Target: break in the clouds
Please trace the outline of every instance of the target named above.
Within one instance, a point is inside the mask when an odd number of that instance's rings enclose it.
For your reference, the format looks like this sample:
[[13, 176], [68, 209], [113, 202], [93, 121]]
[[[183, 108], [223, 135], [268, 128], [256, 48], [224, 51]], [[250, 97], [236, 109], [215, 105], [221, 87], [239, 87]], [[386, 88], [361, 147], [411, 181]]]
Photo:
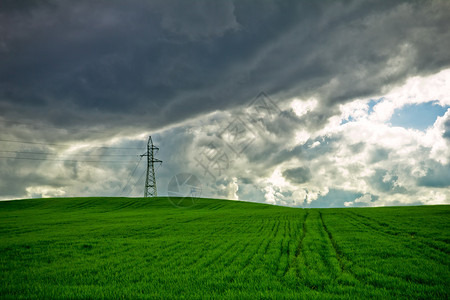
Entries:
[[[141, 195], [143, 183], [143, 164], [138, 164], [148, 135], [153, 134], [164, 163], [157, 171], [160, 194], [165, 194], [167, 184], [173, 175], [186, 172], [195, 174], [203, 184], [203, 196], [222, 197], [296, 206], [356, 206], [448, 203], [450, 199], [450, 119], [448, 91], [450, 84], [450, 2], [446, 1], [59, 1], [5, 1], [0, 2], [0, 154], [0, 195], [3, 199], [42, 196]], [[242, 134], [237, 143], [234, 134], [237, 127]]]

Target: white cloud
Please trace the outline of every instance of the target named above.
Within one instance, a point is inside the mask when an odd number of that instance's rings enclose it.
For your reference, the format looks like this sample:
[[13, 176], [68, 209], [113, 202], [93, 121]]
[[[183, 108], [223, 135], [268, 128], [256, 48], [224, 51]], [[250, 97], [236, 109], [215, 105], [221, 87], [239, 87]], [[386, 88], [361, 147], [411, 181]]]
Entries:
[[[415, 76], [408, 79], [403, 84], [393, 88], [385, 94], [376, 95], [367, 99], [359, 99], [340, 105], [341, 115], [330, 120], [328, 130], [332, 127], [336, 127], [341, 122], [351, 119], [351, 121], [359, 121], [366, 120], [378, 123], [385, 123], [390, 120], [396, 110], [410, 104], [414, 104], [427, 103], [433, 101], [442, 106], [446, 106], [450, 105], [450, 95], [448, 91], [450, 84], [450, 69], [445, 69], [437, 73], [426, 76]], [[369, 113], [369, 101], [375, 101], [372, 111]]]
[[29, 198], [44, 198], [57, 197], [61, 197], [66, 195], [66, 190], [62, 187], [57, 188], [49, 186], [33, 186], [31, 187], [26, 188], [27, 193], [26, 197]]
[[[444, 139], [445, 124], [450, 117], [450, 109], [443, 117], [438, 117], [433, 125], [424, 131], [391, 126], [387, 121], [391, 118], [394, 111], [406, 105], [425, 103], [436, 100], [442, 105], [448, 105], [448, 89], [450, 77], [450, 68], [429, 76], [409, 78], [403, 85], [394, 88], [388, 93], [367, 99], [359, 99], [340, 106], [341, 116], [330, 118], [328, 124], [321, 130], [305, 134], [297, 134], [296, 145], [302, 145], [311, 137], [314, 141], [306, 145], [311, 151], [320, 152], [326, 149], [325, 154], [316, 156], [311, 160], [307, 160], [314, 175], [312, 180], [308, 184], [308, 188], [315, 189], [322, 187], [335, 188], [364, 194], [353, 202], [347, 200], [343, 205], [387, 205], [421, 203], [427, 204], [446, 203], [450, 200], [450, 190], [444, 187], [437, 191], [427, 186], [418, 186], [418, 181], [427, 174], [429, 168], [433, 169], [432, 161], [444, 168], [449, 163], [450, 143]], [[297, 193], [298, 197], [307, 199], [307, 193]], [[325, 144], [323, 139], [328, 140], [331, 145]], [[369, 107], [369, 103], [374, 104], [372, 111]]]
[[372, 206], [373, 200], [372, 195], [368, 194], [364, 194], [363, 196], [357, 198], [352, 202], [353, 201], [344, 202], [344, 206], [348, 207], [355, 206]]
[[424, 145], [431, 148], [430, 154], [430, 158], [435, 160], [439, 162], [444, 165], [450, 163], [450, 154], [449, 150], [450, 148], [449, 142], [444, 139], [443, 135], [445, 131], [445, 122], [450, 119], [450, 107], [443, 117], [438, 117], [433, 126], [428, 129], [422, 141]]
[[394, 102], [399, 104], [420, 103], [436, 100], [442, 105], [450, 105], [450, 95], [448, 92], [450, 84], [450, 69], [445, 69], [437, 73], [427, 76], [415, 76], [410, 78], [402, 85], [395, 88], [386, 95], [387, 98], [391, 98]]
[[227, 199], [236, 200], [240, 199], [239, 198], [237, 194], [237, 193], [239, 189], [238, 181], [236, 177], [233, 177], [231, 181], [229, 182], [228, 186], [228, 190]]
[[366, 194], [362, 196], [356, 199], [355, 198], [355, 203], [361, 203], [370, 204], [372, 201], [372, 196], [370, 194]]
[[306, 143], [310, 137], [310, 134], [308, 132], [304, 130], [299, 130], [295, 135], [295, 141], [296, 145], [302, 145]]
[[301, 117], [314, 110], [316, 107], [318, 103], [317, 99], [312, 98], [304, 101], [297, 99], [292, 100], [291, 107], [295, 113], [298, 117]]

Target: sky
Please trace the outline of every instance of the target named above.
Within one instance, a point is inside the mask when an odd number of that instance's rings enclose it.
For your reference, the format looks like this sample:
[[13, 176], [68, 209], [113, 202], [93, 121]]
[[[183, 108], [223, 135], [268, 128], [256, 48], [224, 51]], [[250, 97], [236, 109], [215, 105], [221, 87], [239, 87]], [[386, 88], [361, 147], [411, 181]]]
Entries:
[[0, 4], [0, 200], [48, 197], [118, 196], [137, 197], [143, 196], [146, 166], [146, 145], [149, 134], [160, 149], [156, 157], [164, 162], [156, 165], [158, 196], [171, 195], [174, 179], [195, 177], [196, 196], [232, 199], [298, 207], [342, 207], [433, 204], [450, 204], [450, 19], [450, 1], [271, 1], [193, 0], [187, 1], [99, 0], [87, 1], [49, 0], [2, 0]]

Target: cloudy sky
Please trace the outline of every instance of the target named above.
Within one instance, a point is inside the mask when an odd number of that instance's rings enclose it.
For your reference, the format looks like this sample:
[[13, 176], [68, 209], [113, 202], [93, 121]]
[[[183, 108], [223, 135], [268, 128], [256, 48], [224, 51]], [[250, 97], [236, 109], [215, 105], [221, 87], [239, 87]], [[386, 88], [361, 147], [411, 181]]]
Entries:
[[86, 1], [52, 0], [2, 0], [0, 4], [0, 199], [65, 196], [142, 196], [145, 176], [145, 147], [149, 134], [160, 149], [157, 157], [164, 162], [157, 170], [158, 194], [167, 195], [170, 190], [169, 182], [176, 174], [185, 173], [197, 176], [203, 197], [215, 197], [303, 207], [335, 207], [432, 204], [450, 204], [450, 30], [450, 1], [256, 1], [206, 0], [178, 1], [102, 0]]

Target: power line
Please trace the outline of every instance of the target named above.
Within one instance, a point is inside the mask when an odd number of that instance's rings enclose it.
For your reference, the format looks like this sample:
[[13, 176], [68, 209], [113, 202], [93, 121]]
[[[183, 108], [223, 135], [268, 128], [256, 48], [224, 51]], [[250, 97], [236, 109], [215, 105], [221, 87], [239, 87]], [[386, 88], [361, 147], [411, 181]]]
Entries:
[[65, 146], [69, 147], [71, 145], [56, 144], [48, 143], [30, 142], [26, 141], [8, 140], [4, 139], [0, 139], [0, 142], [7, 142], [16, 143], [29, 144], [44, 145], [61, 146]]
[[30, 160], [43, 161], [47, 161], [66, 162], [86, 162], [99, 163], [97, 162], [106, 163], [119, 163], [126, 164], [135, 163], [133, 162], [128, 161], [108, 160], [72, 160], [58, 159], [38, 158], [34, 158], [16, 157], [12, 157], [0, 156], [0, 160], [1, 158], [6, 159]]
[[136, 187], [136, 185], [140, 182], [144, 175], [145, 173], [146, 175], [146, 169], [144, 169], [144, 170], [141, 175], [140, 175], [138, 179], [135, 183], [133, 188], [129, 190], [131, 191], [129, 193], [128, 191], [127, 197], [133, 192]]
[[[97, 157], [106, 156], [125, 157], [136, 157], [140, 156], [138, 154], [134, 155], [128, 154], [70, 154], [67, 156], [77, 156], [81, 157], [86, 156], [99, 156]], [[42, 152], [22, 151], [4, 150], [0, 150], [0, 153], [8, 153], [23, 154], [27, 154], [46, 155], [61, 155], [59, 154], [48, 152]]]
[[[6, 142], [15, 143], [28, 144], [45, 145], [66, 147], [70, 147], [74, 145], [63, 144], [49, 143], [34, 142], [22, 141], [15, 140], [1, 139], [0, 138], [0, 142]], [[116, 149], [121, 149], [138, 150], [142, 150], [142, 147], [138, 148], [130, 147], [119, 147], [99, 146], [89, 146], [89, 148], [97, 148]]]
[[[62, 128], [60, 127], [45, 125], [38, 124], [29, 122], [17, 121], [0, 120], [0, 123], [8, 123], [25, 125], [34, 127], [43, 128], [47, 128], [70, 131], [75, 131], [80, 130], [75, 128], [69, 129]], [[102, 133], [106, 134], [106, 132], [96, 130], [86, 129], [82, 129], [82, 131], [96, 133]]]
[[123, 188], [121, 194], [123, 195], [124, 192], [134, 174], [137, 169], [139, 165], [142, 160], [142, 156], [141, 156], [134, 169], [128, 178], [126, 185]]

